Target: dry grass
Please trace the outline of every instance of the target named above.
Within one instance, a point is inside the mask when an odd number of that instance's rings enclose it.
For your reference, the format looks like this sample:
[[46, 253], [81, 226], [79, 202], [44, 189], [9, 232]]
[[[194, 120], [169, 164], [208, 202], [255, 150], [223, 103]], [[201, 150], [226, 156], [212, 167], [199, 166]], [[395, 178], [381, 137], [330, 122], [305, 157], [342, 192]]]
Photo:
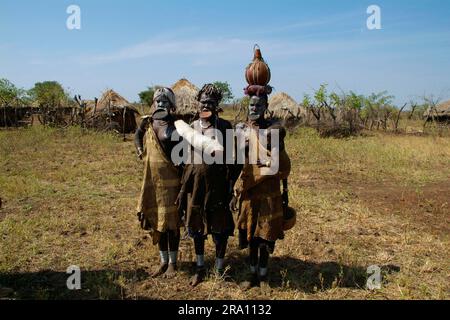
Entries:
[[[277, 245], [271, 264], [271, 293], [257, 288], [242, 292], [238, 283], [245, 279], [245, 253], [237, 250], [237, 239], [231, 239], [227, 262], [229, 268], [224, 278], [210, 274], [206, 282], [194, 289], [189, 288], [192, 244], [183, 240], [181, 254], [183, 262], [178, 277], [172, 280], [150, 279], [147, 275], [158, 262], [157, 250], [139, 227], [134, 211], [141, 182], [142, 163], [135, 158], [132, 141], [124, 142], [112, 135], [87, 132], [74, 128], [64, 131], [42, 128], [0, 131], [0, 193], [3, 203], [0, 214], [0, 285], [14, 288], [16, 298], [56, 299], [90, 298], [113, 299], [425, 299], [449, 299], [449, 250], [450, 138], [391, 135], [376, 135], [345, 140], [321, 139], [313, 130], [301, 129], [289, 136], [287, 145], [294, 163], [290, 186], [291, 203], [299, 212], [297, 225]], [[373, 292], [365, 289], [366, 270], [369, 265], [379, 265], [384, 272], [382, 290]], [[82, 268], [82, 291], [66, 290], [66, 268], [76, 264]], [[207, 263], [213, 263], [213, 245], [208, 239]]]
[[[312, 176], [319, 175], [326, 181], [334, 181], [336, 173], [340, 180], [356, 183], [360, 181], [363, 185], [368, 182], [384, 182], [402, 186], [407, 185], [414, 186], [435, 181], [445, 180], [450, 174], [450, 139], [436, 136], [422, 136], [392, 135], [381, 133], [373, 133], [369, 136], [355, 137], [347, 139], [321, 139], [313, 129], [302, 128], [294, 133], [289, 141], [288, 146], [290, 154], [294, 159], [300, 159], [294, 164], [302, 167], [297, 169], [303, 172], [310, 172]], [[315, 177], [309, 176], [308, 180]], [[324, 173], [330, 171], [329, 175]]]

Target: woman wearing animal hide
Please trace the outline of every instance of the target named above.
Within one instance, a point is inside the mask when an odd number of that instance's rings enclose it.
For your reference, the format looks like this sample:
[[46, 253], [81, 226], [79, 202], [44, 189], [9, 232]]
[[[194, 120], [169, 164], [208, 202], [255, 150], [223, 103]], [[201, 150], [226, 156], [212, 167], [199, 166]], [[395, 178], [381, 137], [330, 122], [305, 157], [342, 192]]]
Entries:
[[[268, 107], [268, 95], [272, 90], [271, 86], [249, 85], [245, 91], [250, 98], [247, 121], [237, 124], [236, 129], [238, 135], [243, 135], [245, 139], [245, 164], [239, 177], [234, 187], [234, 196], [230, 204], [231, 209], [236, 212], [236, 222], [239, 233], [239, 244], [241, 249], [249, 248], [250, 271], [249, 280], [242, 284], [246, 289], [255, 286], [260, 282], [261, 286], [267, 285], [268, 263], [270, 254], [274, 252], [276, 241], [284, 238], [284, 231], [286, 227], [285, 213], [288, 209], [288, 200], [287, 179], [290, 172], [290, 161], [285, 150], [284, 141], [286, 131], [280, 124], [264, 117]], [[274, 172], [269, 169], [272, 165], [270, 160], [276, 157], [279, 164], [278, 168], [274, 166]], [[267, 143], [262, 143], [260, 133], [263, 129], [267, 134]], [[279, 144], [277, 148], [274, 139], [279, 135]], [[249, 160], [253, 157], [258, 160], [253, 163]], [[283, 192], [281, 192], [281, 181], [283, 181]]]
[[175, 204], [181, 185], [180, 180], [182, 171], [179, 164], [174, 164], [171, 159], [171, 153], [176, 143], [171, 138], [176, 129], [174, 125], [175, 118], [172, 114], [176, 107], [175, 95], [170, 88], [159, 88], [154, 95], [155, 111], [149, 116], [144, 117], [135, 135], [135, 144], [139, 158], [144, 159], [144, 170], [143, 181], [137, 210], [142, 229], [150, 231], [154, 246], [158, 244], [161, 262], [159, 267], [152, 274], [153, 278], [162, 275], [166, 278], [172, 278], [177, 272], [177, 259], [180, 240], [180, 231], [181, 221], [178, 208]]
[[[182, 181], [182, 187], [180, 192], [179, 201], [180, 208], [185, 212], [185, 225], [194, 242], [196, 257], [196, 272], [189, 283], [194, 287], [204, 280], [206, 270], [204, 261], [205, 249], [205, 241], [208, 235], [212, 235], [216, 248], [215, 272], [224, 273], [224, 259], [227, 247], [228, 237], [233, 235], [234, 227], [233, 217], [228, 205], [231, 198], [231, 190], [232, 184], [230, 178], [233, 167], [227, 165], [223, 153], [213, 154], [214, 160], [209, 163], [200, 155], [196, 161], [195, 156], [198, 151], [193, 149], [191, 161], [185, 166]], [[200, 103], [199, 118], [191, 126], [200, 135], [204, 135], [221, 143], [222, 147], [226, 145], [226, 129], [232, 129], [232, 124], [218, 116], [218, 106], [222, 98], [222, 92], [214, 84], [207, 84], [199, 91], [197, 99]]]

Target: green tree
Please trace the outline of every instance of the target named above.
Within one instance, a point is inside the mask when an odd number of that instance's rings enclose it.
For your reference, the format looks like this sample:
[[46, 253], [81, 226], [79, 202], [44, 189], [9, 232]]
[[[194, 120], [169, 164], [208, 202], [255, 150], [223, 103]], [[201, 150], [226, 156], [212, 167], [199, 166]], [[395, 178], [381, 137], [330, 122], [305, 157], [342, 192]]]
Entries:
[[232, 92], [231, 87], [228, 82], [223, 82], [217, 81], [213, 83], [216, 86], [221, 90], [223, 95], [222, 102], [224, 103], [228, 103], [232, 100], [234, 99], [233, 93]]
[[35, 102], [41, 107], [53, 107], [51, 108], [61, 107], [68, 104], [70, 99], [69, 96], [58, 82], [54, 81], [46, 81], [42, 82], [36, 83], [34, 87], [29, 91], [30, 95]]
[[362, 118], [366, 124], [370, 120], [370, 128], [371, 130], [376, 123], [378, 129], [381, 123], [386, 131], [387, 128], [387, 123], [390, 117], [394, 114], [397, 109], [393, 105], [393, 99], [396, 97], [389, 95], [387, 91], [384, 91], [379, 93], [373, 93], [367, 97], [363, 101], [363, 105], [361, 115]]
[[[315, 117], [317, 128], [321, 134], [339, 136], [346, 136], [356, 134], [360, 131], [360, 112], [363, 106], [364, 97], [353, 92], [345, 92], [341, 89], [340, 92], [329, 92], [327, 88], [328, 84], [321, 84], [319, 88], [313, 92], [312, 96], [305, 94], [303, 98], [302, 105]], [[327, 115], [331, 117], [331, 122]]]
[[16, 105], [27, 103], [28, 98], [25, 90], [18, 88], [12, 83], [6, 79], [0, 79], [0, 106], [8, 106], [14, 104], [18, 104]]
[[155, 87], [148, 87], [148, 89], [143, 91], [138, 94], [140, 99], [140, 102], [145, 105], [149, 107], [151, 107], [153, 103], [153, 99], [155, 91], [156, 91]]
[[318, 106], [319, 110], [326, 109], [329, 113], [333, 120], [333, 123], [336, 124], [336, 108], [340, 105], [336, 104], [336, 95], [335, 93], [329, 94], [327, 90], [327, 88], [328, 84], [321, 84], [319, 89], [315, 91], [314, 96], [315, 101]]

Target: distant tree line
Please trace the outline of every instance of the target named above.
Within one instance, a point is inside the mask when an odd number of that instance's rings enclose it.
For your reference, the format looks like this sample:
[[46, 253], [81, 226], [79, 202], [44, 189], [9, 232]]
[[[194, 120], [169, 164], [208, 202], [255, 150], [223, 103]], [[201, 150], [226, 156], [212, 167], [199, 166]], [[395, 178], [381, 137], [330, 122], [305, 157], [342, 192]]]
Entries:
[[421, 103], [413, 101], [405, 103], [401, 106], [396, 106], [393, 102], [395, 98], [386, 91], [367, 95], [358, 94], [352, 91], [329, 92], [327, 84], [323, 84], [311, 95], [305, 94], [302, 103], [303, 108], [308, 112], [304, 123], [315, 127], [325, 136], [353, 135], [364, 129], [371, 130], [379, 130], [400, 132], [400, 120], [417, 120], [424, 121], [424, 127], [429, 119], [424, 119], [424, 115], [427, 110], [431, 110], [438, 105], [438, 101], [430, 96], [424, 96]]
[[74, 105], [74, 100], [69, 95], [69, 93], [63, 88], [61, 84], [55, 81], [45, 81], [36, 83], [33, 88], [26, 90], [25, 89], [16, 87], [13, 83], [6, 79], [0, 79], [0, 105], [3, 107], [14, 106], [21, 107], [25, 106], [46, 107], [50, 107], [54, 108]]
[[[356, 134], [364, 129], [371, 130], [399, 131], [400, 120], [409, 120], [424, 121], [424, 127], [433, 117], [433, 111], [440, 101], [432, 96], [421, 97], [420, 102], [410, 101], [401, 106], [396, 106], [393, 102], [395, 98], [386, 91], [366, 95], [358, 94], [352, 91], [330, 91], [327, 84], [323, 84], [311, 94], [305, 94], [300, 105], [305, 112], [299, 122], [305, 125], [315, 127], [323, 136], [344, 136]], [[29, 90], [19, 88], [7, 79], [0, 79], [0, 106], [4, 109], [3, 113], [6, 119], [6, 108], [19, 108], [24, 106], [39, 108], [44, 123], [58, 122], [56, 109], [65, 108], [75, 108], [79, 106], [61, 84], [55, 81], [38, 82]], [[231, 87], [227, 82], [215, 81], [215, 85], [222, 89], [223, 95], [222, 104], [232, 104], [235, 110], [245, 111], [249, 101], [247, 97], [236, 99], [233, 94]], [[154, 93], [160, 86], [151, 86], [138, 93], [143, 110], [152, 106]], [[424, 119], [424, 114], [428, 111], [430, 115], [428, 119]]]

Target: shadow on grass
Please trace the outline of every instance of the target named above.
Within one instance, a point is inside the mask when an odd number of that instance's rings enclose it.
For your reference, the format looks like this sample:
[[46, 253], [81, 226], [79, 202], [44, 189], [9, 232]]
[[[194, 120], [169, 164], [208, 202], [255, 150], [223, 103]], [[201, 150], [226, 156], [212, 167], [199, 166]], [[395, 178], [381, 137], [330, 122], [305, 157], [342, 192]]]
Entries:
[[[334, 288], [349, 288], [365, 290], [368, 277], [370, 276], [367, 272], [367, 267], [357, 266], [348, 266], [333, 261], [317, 263], [305, 261], [290, 257], [285, 256], [281, 257], [271, 257], [269, 261], [269, 285], [273, 288], [287, 288], [301, 291], [307, 293], [313, 293], [318, 291], [322, 291]], [[240, 254], [235, 254], [228, 259], [232, 267], [228, 275], [228, 281], [232, 281], [238, 283], [247, 280], [248, 272], [248, 259]], [[391, 265], [380, 266], [383, 280], [385, 275], [400, 271], [399, 267]]]
[[[95, 299], [124, 299], [126, 298], [122, 283], [133, 281], [138, 281], [150, 277], [144, 270], [126, 271], [104, 270], [94, 271], [81, 271], [81, 290], [69, 290], [66, 283], [70, 274], [48, 270], [44, 271], [25, 273], [0, 273], [0, 286], [7, 288], [12, 289], [13, 293], [1, 298], [24, 299], [29, 300], [47, 300], [60, 299], [64, 300]], [[142, 297], [131, 297], [135, 299], [142, 299]]]
[[[81, 272], [81, 290], [69, 290], [66, 284], [69, 274], [49, 270], [25, 273], [0, 273], [0, 298], [24, 299], [29, 300], [74, 300], [107, 299], [120, 300], [125, 299], [146, 300], [150, 297], [136, 296], [131, 295], [125, 293], [126, 284], [144, 281], [150, 277], [146, 271], [140, 269], [131, 271], [103, 270]], [[313, 293], [338, 287], [345, 288], [365, 289], [367, 278], [366, 268], [357, 266], [347, 266], [334, 262], [317, 263], [304, 261], [290, 257], [272, 257], [269, 263], [269, 285], [273, 288], [298, 290], [307, 293]], [[227, 260], [232, 267], [226, 275], [225, 281], [232, 282], [239, 284], [248, 279], [248, 266], [247, 259], [243, 254], [233, 253]], [[193, 275], [194, 269], [191, 263], [181, 263], [181, 274]], [[399, 267], [393, 266], [382, 266], [382, 275], [400, 271]], [[6, 288], [13, 289], [10, 293], [3, 296], [4, 292], [10, 290], [1, 290]]]

